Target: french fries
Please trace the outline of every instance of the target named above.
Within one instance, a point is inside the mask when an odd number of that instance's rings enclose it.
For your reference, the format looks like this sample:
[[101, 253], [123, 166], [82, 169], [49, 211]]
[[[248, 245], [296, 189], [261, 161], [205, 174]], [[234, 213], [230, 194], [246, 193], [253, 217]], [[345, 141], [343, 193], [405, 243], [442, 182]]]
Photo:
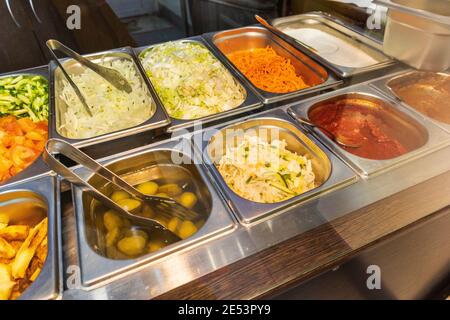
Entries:
[[26, 225], [9, 225], [9, 217], [0, 213], [0, 300], [17, 299], [21, 294], [39, 275], [46, 259], [48, 246], [47, 240], [48, 226], [48, 219], [46, 218], [41, 221], [35, 226], [31, 228]]

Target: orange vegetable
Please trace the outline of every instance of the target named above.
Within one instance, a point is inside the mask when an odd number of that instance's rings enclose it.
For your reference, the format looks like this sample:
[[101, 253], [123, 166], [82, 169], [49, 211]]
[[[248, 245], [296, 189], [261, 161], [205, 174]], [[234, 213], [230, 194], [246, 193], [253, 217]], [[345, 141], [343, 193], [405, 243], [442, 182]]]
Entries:
[[237, 51], [227, 56], [234, 65], [257, 87], [262, 90], [274, 93], [285, 93], [294, 91], [309, 87], [304, 81], [300, 75], [297, 75], [295, 68], [289, 59], [278, 55], [272, 47], [269, 46], [265, 48], [258, 48], [250, 50]]
[[12, 116], [0, 117], [0, 184], [4, 182], [23, 170], [36, 160], [44, 149], [46, 141], [48, 138], [48, 126], [47, 121], [34, 122], [28, 118], [17, 119]]

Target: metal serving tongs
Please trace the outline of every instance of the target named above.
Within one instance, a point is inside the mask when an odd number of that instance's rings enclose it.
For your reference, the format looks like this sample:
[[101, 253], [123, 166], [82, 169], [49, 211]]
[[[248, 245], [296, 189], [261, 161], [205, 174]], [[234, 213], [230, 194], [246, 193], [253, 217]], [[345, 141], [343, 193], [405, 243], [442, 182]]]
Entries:
[[[258, 15], [255, 14], [255, 19], [266, 28], [268, 29], [277, 35], [282, 37], [289, 37], [291, 36], [287, 35], [277, 28], [273, 26], [266, 20]], [[316, 49], [297, 39], [292, 39], [308, 49], [315, 53], [318, 53], [317, 49]]]
[[48, 139], [43, 155], [44, 160], [50, 168], [73, 184], [83, 187], [83, 191], [87, 192], [96, 199], [106, 206], [115, 211], [123, 217], [130, 220], [135, 225], [140, 226], [153, 227], [165, 232], [177, 240], [181, 239], [177, 235], [164, 227], [156, 220], [133, 214], [125, 210], [109, 198], [100, 192], [87, 181], [83, 179], [56, 159], [55, 154], [61, 154], [65, 156], [107, 180], [120, 189], [125, 191], [134, 197], [140, 200], [146, 205], [167, 218], [177, 217], [183, 221], [188, 220], [194, 221], [199, 218], [199, 214], [184, 207], [174, 200], [161, 197], [144, 195], [117, 175], [81, 151], [65, 141], [58, 139]]
[[93, 71], [103, 78], [116, 88], [127, 93], [131, 93], [132, 89], [126, 78], [123, 77], [119, 71], [99, 65], [99, 64], [94, 63], [80, 55], [57, 40], [51, 39], [46, 42], [46, 44], [55, 61], [58, 65], [79, 98], [88, 114], [92, 117], [92, 114], [84, 96], [76, 85], [60, 62], [54, 51], [59, 51], [72, 58]]

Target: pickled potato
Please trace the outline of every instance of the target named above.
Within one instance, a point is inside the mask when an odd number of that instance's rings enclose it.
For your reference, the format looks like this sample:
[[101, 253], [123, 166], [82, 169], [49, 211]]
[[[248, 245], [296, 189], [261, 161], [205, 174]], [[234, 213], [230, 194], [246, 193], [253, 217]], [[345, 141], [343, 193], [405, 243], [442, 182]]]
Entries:
[[129, 256], [135, 256], [140, 254], [143, 253], [144, 249], [146, 245], [146, 240], [145, 238], [141, 236], [136, 235], [134, 236], [126, 237], [121, 239], [117, 244], [118, 249], [123, 253]]
[[120, 236], [120, 232], [119, 228], [115, 228], [107, 233], [105, 239], [107, 248], [112, 246], [115, 245], [118, 240]]
[[130, 198], [130, 196], [127, 192], [123, 191], [116, 191], [110, 196], [111, 200], [112, 200], [117, 203], [120, 200], [126, 199]]
[[167, 229], [171, 230], [170, 231], [175, 233], [177, 229], [181, 222], [180, 218], [174, 217], [170, 219], [167, 226]]
[[179, 229], [178, 234], [181, 239], [185, 239], [189, 237], [197, 232], [197, 228], [192, 221], [183, 221], [180, 226]]
[[181, 194], [181, 195], [178, 199], [179, 203], [185, 207], [191, 209], [194, 207], [198, 200], [197, 196], [194, 193], [190, 192], [185, 192]]
[[170, 197], [174, 197], [179, 195], [183, 192], [182, 188], [178, 185], [174, 183], [170, 183], [172, 184], [166, 184], [159, 187], [158, 192], [159, 193], [167, 194]]
[[117, 204], [125, 210], [130, 212], [137, 209], [141, 206], [141, 202], [139, 200], [128, 198], [130, 199], [122, 199], [118, 201], [117, 200]]
[[[103, 215], [103, 223], [106, 230], [105, 239], [106, 254], [109, 258], [116, 259], [127, 259], [131, 257], [137, 257], [146, 254], [155, 252], [169, 245], [168, 239], [161, 238], [158, 232], [154, 233], [152, 229], [137, 228], [127, 219], [123, 218], [116, 212], [112, 210], [104, 210], [106, 211]], [[156, 220], [163, 226], [172, 232], [178, 235], [181, 239], [185, 239], [195, 234], [198, 230], [204, 224], [204, 220], [197, 221], [195, 224], [191, 221], [184, 221], [176, 217], [169, 218], [160, 214], [153, 207], [134, 198], [126, 192], [122, 191], [114, 191], [109, 197], [125, 210], [131, 212], [136, 215]], [[198, 198], [195, 193], [188, 191], [184, 184], [171, 183], [170, 181], [166, 181], [162, 182], [158, 180], [145, 182], [135, 186], [140, 192], [146, 195], [154, 195], [167, 198], [174, 199], [187, 208], [193, 209], [198, 202]], [[2, 216], [0, 213], [0, 229], [2, 224]]]
[[137, 189], [142, 193], [146, 195], [153, 195], [157, 193], [158, 189], [158, 184], [154, 182], [150, 181], [141, 184], [137, 186]]
[[103, 216], [103, 221], [105, 228], [109, 231], [113, 231], [114, 229], [118, 229], [122, 227], [124, 223], [123, 223], [122, 219], [112, 210], [108, 210]]

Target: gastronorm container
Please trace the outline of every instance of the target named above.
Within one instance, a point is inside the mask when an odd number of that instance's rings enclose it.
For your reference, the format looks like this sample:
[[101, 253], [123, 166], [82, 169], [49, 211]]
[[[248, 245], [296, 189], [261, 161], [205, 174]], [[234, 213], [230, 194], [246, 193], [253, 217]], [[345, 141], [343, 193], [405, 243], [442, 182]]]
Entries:
[[[342, 84], [342, 81], [336, 78], [332, 73], [328, 72], [325, 68], [302, 52], [284, 40], [262, 27], [256, 26], [251, 26], [202, 35], [210, 44], [225, 63], [250, 87], [254, 90], [260, 99], [266, 104], [277, 102], [288, 99], [301, 96], [322, 90], [336, 87]], [[240, 71], [236, 68], [226, 55], [237, 51], [254, 49], [255, 48], [264, 48], [270, 45], [278, 54], [290, 60], [296, 70], [297, 74], [301, 75], [304, 80], [311, 87], [287, 93], [273, 93], [262, 90], [253, 85], [249, 79]]]
[[[313, 137], [309, 136], [302, 131], [283, 110], [275, 110], [229, 125], [215, 127], [200, 133], [194, 134], [193, 138], [195, 145], [202, 155], [204, 164], [220, 187], [227, 202], [242, 223], [249, 224], [269, 216], [292, 205], [301, 203], [315, 197], [350, 184], [356, 181], [355, 173], [325, 148]], [[272, 137], [288, 142], [287, 149], [301, 155], [306, 155], [308, 159], [312, 161], [313, 170], [316, 176], [317, 187], [295, 197], [276, 203], [259, 203], [242, 198], [229, 187], [215, 165], [221, 158], [228, 145], [234, 145], [247, 130], [255, 131], [257, 135], [265, 135], [269, 142]]]
[[448, 0], [376, 0], [375, 3], [388, 7], [387, 21], [383, 49], [384, 53], [397, 59], [417, 69], [439, 72], [450, 68], [450, 56], [448, 53], [450, 50], [450, 6]]
[[[427, 116], [417, 110], [413, 106], [409, 106], [406, 102], [405, 103], [397, 93], [394, 88], [395, 86], [410, 82], [417, 78], [421, 76], [422, 72], [409, 70], [409, 71], [393, 76], [389, 76], [374, 80], [371, 82], [369, 82], [369, 85], [380, 91], [385, 94], [396, 99], [406, 107], [414, 112], [419, 113], [423, 116], [432, 121], [450, 133], [450, 124], [442, 122]], [[440, 73], [438, 74], [450, 78], [450, 73]], [[445, 103], [449, 104], [449, 107], [447, 109], [450, 113], [450, 101], [446, 100]]]
[[[43, 175], [49, 172], [50, 170], [45, 163], [40, 155], [31, 165], [24, 170], [2, 184], [0, 184], [0, 188], [9, 184]], [[0, 75], [0, 79], [5, 77], [25, 75], [35, 75], [40, 76], [44, 78], [48, 81], [49, 77], [48, 72], [48, 66], [39, 67], [22, 70], [15, 72], [11, 72]], [[50, 124], [52, 116], [50, 113], [48, 122]], [[49, 99], [50, 97], [50, 84], [49, 86]]]
[[[197, 122], [205, 123], [247, 112], [256, 109], [261, 108], [263, 105], [259, 99], [247, 85], [238, 79], [231, 73], [236, 81], [242, 87], [246, 94], [245, 100], [238, 106], [236, 108], [219, 113], [196, 119], [186, 120], [171, 118], [171, 124], [167, 130], [168, 132], [172, 132], [181, 129], [192, 127]], [[193, 37], [181, 40], [177, 40], [179, 41], [196, 43], [205, 47], [209, 50], [218, 61], [221, 61], [217, 55], [201, 37]], [[157, 43], [156, 45], [141, 47], [134, 50], [141, 60], [141, 58], [145, 53], [158, 45]]]
[[[146, 265], [173, 252], [183, 250], [233, 230], [236, 224], [212, 185], [207, 178], [192, 151], [192, 146], [188, 139], [171, 140], [140, 148], [121, 154], [105, 158], [98, 161], [120, 175], [126, 180], [133, 184], [160, 177], [160, 173], [155, 169], [155, 165], [172, 166], [171, 176], [176, 180], [179, 174], [173, 171], [174, 167], [180, 167], [182, 176], [188, 170], [197, 183], [202, 200], [205, 204], [204, 216], [206, 221], [197, 233], [186, 239], [169, 245], [158, 251], [136, 258], [124, 260], [115, 260], [107, 258], [101, 240], [103, 236], [103, 231], [99, 229], [91, 207], [93, 199], [79, 187], [73, 187], [73, 196], [77, 222], [78, 245], [77, 250], [83, 286], [90, 286], [105, 281], [118, 274]], [[88, 180], [102, 191], [105, 181], [95, 176], [89, 171], [83, 168], [74, 168], [75, 173], [81, 177]]]
[[[380, 51], [381, 45], [374, 40], [362, 34], [350, 25], [328, 14], [320, 12], [315, 12], [311, 13], [303, 14], [273, 19], [272, 25], [282, 31], [288, 28], [310, 29], [328, 34], [331, 38], [322, 40], [322, 44], [318, 38], [313, 39], [321, 44], [323, 48], [317, 47], [317, 53], [303, 46], [299, 41], [285, 33], [287, 39], [308, 51], [308, 55], [313, 57], [344, 78], [384, 68], [395, 63], [395, 61], [386, 56]], [[342, 46], [343, 42], [357, 50], [369, 56], [375, 61], [371, 64], [367, 63], [360, 66], [351, 66], [335, 63], [321, 54], [321, 51], [334, 55], [334, 57], [345, 56], [349, 54]], [[356, 53], [352, 58], [357, 59]], [[329, 40], [335, 41], [330, 43]]]
[[364, 99], [375, 104], [376, 112], [382, 115], [385, 120], [389, 119], [389, 123], [398, 126], [402, 129], [397, 132], [406, 140], [408, 138], [409, 148], [411, 151], [395, 158], [384, 160], [373, 160], [357, 156], [343, 149], [336, 144], [326, 135], [318, 129], [313, 130], [314, 134], [345, 162], [352, 167], [362, 176], [366, 177], [379, 172], [386, 170], [407, 160], [411, 160], [450, 144], [450, 135], [449, 135], [431, 122], [421, 118], [393, 100], [367, 85], [362, 84], [350, 87], [317, 97], [308, 100], [289, 108], [288, 113], [294, 118], [297, 116], [308, 118], [309, 112], [314, 108], [319, 108], [327, 103], [333, 102], [344, 97], [349, 98]]
[[[65, 136], [64, 133], [58, 130], [60, 123], [61, 114], [68, 107], [60, 97], [58, 93], [62, 92], [64, 75], [55, 62], [51, 60], [50, 67], [50, 81], [51, 85], [50, 104], [52, 116], [49, 125], [50, 132], [49, 133], [50, 138], [58, 138], [66, 141], [77, 147], [84, 147], [132, 135], [138, 133], [164, 127], [170, 124], [170, 120], [161, 104], [160, 100], [146, 76], [139, 61], [130, 47], [121, 48], [83, 56], [96, 63], [102, 60], [112, 61], [122, 59], [127, 59], [134, 62], [138, 75], [144, 85], [148, 90], [148, 94], [153, 102], [153, 106], [154, 114], [146, 121], [136, 126], [93, 137], [84, 139], [72, 139]], [[61, 62], [65, 68], [69, 75], [78, 75], [86, 69], [81, 64], [72, 59], [62, 59]]]
[[48, 218], [48, 251], [46, 260], [42, 269], [38, 277], [22, 294], [18, 299], [31, 300], [40, 300], [57, 299], [61, 298], [62, 292], [62, 261], [60, 234], [60, 203], [58, 190], [59, 184], [57, 178], [51, 175], [48, 175], [25, 182], [19, 182], [8, 186], [0, 187], [0, 211], [6, 211], [19, 212], [23, 214], [29, 210], [34, 212], [34, 210], [42, 211], [42, 207], [47, 208], [46, 214]]

